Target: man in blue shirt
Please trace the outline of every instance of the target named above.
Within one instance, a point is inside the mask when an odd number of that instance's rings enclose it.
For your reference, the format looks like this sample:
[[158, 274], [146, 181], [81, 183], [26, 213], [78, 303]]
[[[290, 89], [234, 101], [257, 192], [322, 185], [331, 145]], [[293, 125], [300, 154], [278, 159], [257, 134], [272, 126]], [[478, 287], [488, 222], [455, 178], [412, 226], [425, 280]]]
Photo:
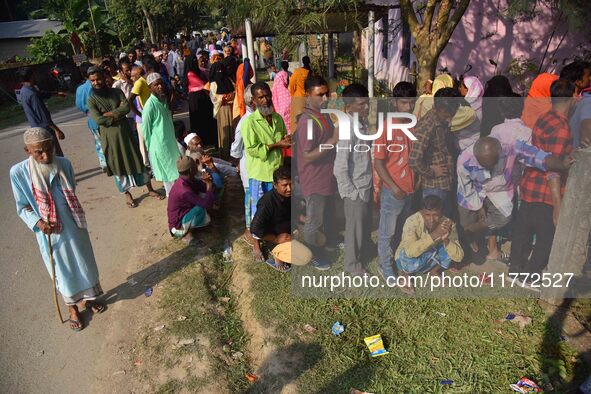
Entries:
[[33, 69], [26, 67], [18, 71], [22, 86], [20, 96], [22, 105], [28, 122], [31, 127], [39, 127], [48, 130], [52, 135], [54, 139], [55, 152], [57, 156], [64, 156], [58, 140], [63, 140], [65, 137], [64, 133], [53, 123], [51, 116], [43, 100], [55, 94], [65, 98], [66, 92], [52, 92], [39, 90], [35, 83], [35, 78]]

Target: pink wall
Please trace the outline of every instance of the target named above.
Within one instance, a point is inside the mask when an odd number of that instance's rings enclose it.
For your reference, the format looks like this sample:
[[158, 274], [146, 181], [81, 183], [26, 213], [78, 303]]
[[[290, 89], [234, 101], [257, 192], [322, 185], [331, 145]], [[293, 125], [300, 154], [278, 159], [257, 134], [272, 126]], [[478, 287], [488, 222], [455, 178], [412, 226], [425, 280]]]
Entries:
[[[450, 41], [440, 57], [438, 68], [447, 67], [452, 75], [460, 74], [469, 62], [473, 67], [469, 74], [477, 76], [484, 82], [494, 75], [495, 69], [487, 59], [493, 59], [498, 65], [497, 73], [506, 74], [508, 66], [512, 59], [522, 56], [539, 66], [555, 23], [558, 13], [542, 5], [539, 6], [539, 15], [533, 21], [521, 21], [514, 23], [497, 11], [506, 7], [506, 0], [472, 0], [462, 20], [455, 30]], [[591, 33], [587, 25], [587, 33], [575, 31], [564, 20], [557, 29], [551, 43], [541, 72], [559, 72], [565, 60], [570, 60], [580, 52], [580, 46], [591, 47]], [[401, 80], [411, 80], [408, 70], [400, 65], [400, 35], [390, 41], [388, 59], [383, 58], [381, 52], [382, 35], [379, 31], [381, 27], [381, 20], [376, 22], [375, 69], [376, 78], [387, 82], [391, 86]], [[390, 26], [397, 24], [400, 17], [400, 11], [392, 8], [389, 12]], [[364, 52], [367, 47], [367, 41], [364, 33], [362, 45]], [[515, 86], [516, 90], [521, 90], [525, 86]], [[362, 53], [365, 63], [368, 58]], [[415, 60], [412, 54], [411, 63]], [[528, 84], [527, 79], [522, 85]]]
[[[438, 68], [447, 66], [452, 74], [461, 73], [466, 64], [470, 63], [473, 67], [470, 74], [478, 76], [485, 80], [493, 76], [495, 71], [494, 66], [490, 65], [488, 59], [492, 59], [497, 62], [499, 72], [504, 74], [512, 59], [522, 56], [533, 61], [539, 65], [557, 20], [558, 12], [542, 5], [538, 5], [539, 15], [531, 21], [522, 21], [514, 23], [496, 11], [500, 8], [504, 8], [507, 0], [472, 0], [461, 22], [456, 28], [450, 41], [440, 57]], [[562, 19], [551, 41], [542, 71], [552, 72], [558, 70], [562, 67], [563, 61], [572, 59], [577, 53], [577, 46], [583, 44], [590, 46], [590, 36], [577, 32]], [[560, 47], [556, 50], [563, 37]]]

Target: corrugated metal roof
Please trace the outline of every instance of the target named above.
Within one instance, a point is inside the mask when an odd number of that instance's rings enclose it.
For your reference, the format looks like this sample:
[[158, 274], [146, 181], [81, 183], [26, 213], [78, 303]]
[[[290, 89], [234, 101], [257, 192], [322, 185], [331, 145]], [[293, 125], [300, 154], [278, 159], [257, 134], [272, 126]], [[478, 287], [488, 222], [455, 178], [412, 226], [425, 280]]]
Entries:
[[62, 22], [54, 21], [47, 19], [39, 19], [35, 20], [27, 20], [7, 22], [0, 22], [0, 39], [21, 38], [42, 37], [46, 31], [51, 30], [57, 32], [63, 28]]

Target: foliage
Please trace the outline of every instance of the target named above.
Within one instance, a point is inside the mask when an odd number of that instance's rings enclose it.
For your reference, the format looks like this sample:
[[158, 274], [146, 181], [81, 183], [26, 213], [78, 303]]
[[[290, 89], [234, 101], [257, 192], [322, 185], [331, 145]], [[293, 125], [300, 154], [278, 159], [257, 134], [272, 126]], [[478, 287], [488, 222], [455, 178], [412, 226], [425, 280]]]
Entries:
[[511, 61], [507, 67], [506, 73], [513, 82], [516, 91], [521, 92], [527, 92], [533, 79], [538, 74], [538, 63], [532, 59], [528, 59], [523, 56], [519, 56]]
[[[32, 11], [30, 15], [35, 18], [45, 17], [53, 20], [57, 20], [63, 22], [65, 36], [69, 39], [73, 34], [77, 35], [80, 39], [84, 52], [93, 57], [99, 57], [107, 54], [111, 52], [111, 47], [116, 43], [117, 35], [113, 18], [109, 15], [105, 2], [97, 0], [48, 0], [42, 3], [42, 8]], [[74, 51], [78, 51], [72, 46]]]
[[565, 16], [570, 26], [576, 29], [581, 28], [585, 25], [589, 4], [589, 0], [510, 0], [506, 12], [508, 16], [517, 19], [531, 20], [537, 16], [541, 7], [548, 7], [557, 13]]
[[66, 55], [68, 51], [68, 40], [66, 35], [56, 33], [50, 30], [46, 32], [42, 37], [31, 39], [31, 44], [28, 46], [27, 51], [35, 63], [42, 63], [51, 61], [59, 55]]

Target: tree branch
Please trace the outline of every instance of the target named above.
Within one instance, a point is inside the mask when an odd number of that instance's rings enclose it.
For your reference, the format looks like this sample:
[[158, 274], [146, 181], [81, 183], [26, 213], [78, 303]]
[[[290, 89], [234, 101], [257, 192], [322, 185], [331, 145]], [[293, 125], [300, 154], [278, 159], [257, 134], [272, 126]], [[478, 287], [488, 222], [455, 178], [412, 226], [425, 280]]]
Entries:
[[434, 12], [437, 2], [437, 0], [429, 0], [426, 6], [426, 9], [424, 15], [423, 30], [426, 26], [426, 31], [428, 34], [431, 30], [432, 23]]
[[437, 44], [441, 51], [447, 44], [454, 30], [464, 14], [467, 8], [470, 3], [470, 0], [460, 0], [455, 12], [454, 13], [447, 23], [446, 27], [442, 27], [442, 33], [439, 38]]
[[400, 6], [402, 17], [406, 20], [412, 35], [416, 38], [419, 32], [420, 26], [419, 28], [419, 23], [416, 16], [415, 11], [411, 2], [411, 0], [400, 0]]

